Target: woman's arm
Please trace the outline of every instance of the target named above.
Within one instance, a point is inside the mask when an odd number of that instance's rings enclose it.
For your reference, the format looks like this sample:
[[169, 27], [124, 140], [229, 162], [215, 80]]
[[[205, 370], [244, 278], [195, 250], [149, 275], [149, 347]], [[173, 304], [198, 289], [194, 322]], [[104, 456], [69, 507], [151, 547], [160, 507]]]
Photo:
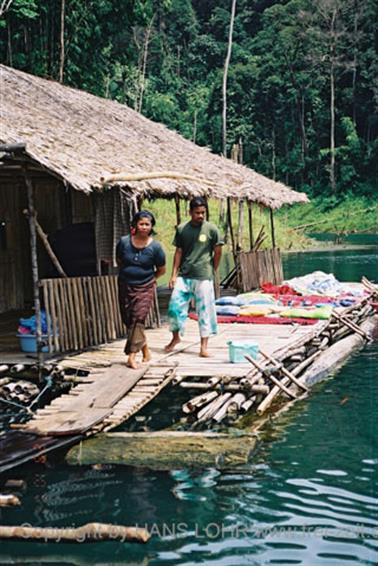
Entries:
[[155, 273], [155, 279], [157, 279], [163, 275], [164, 275], [166, 271], [166, 267], [164, 264], [163, 266], [157, 267]]

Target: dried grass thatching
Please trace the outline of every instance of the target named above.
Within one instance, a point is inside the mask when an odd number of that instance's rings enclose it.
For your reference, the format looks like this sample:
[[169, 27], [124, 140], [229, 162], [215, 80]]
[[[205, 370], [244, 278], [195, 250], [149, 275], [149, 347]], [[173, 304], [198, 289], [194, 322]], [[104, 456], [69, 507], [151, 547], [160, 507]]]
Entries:
[[[26, 143], [26, 154], [36, 162], [62, 179], [76, 189], [88, 193], [102, 186], [100, 179], [120, 173], [131, 175], [149, 174], [147, 179], [120, 181], [114, 184], [126, 187], [133, 192], [146, 195], [171, 196], [177, 194], [185, 198], [201, 194], [219, 198], [230, 196], [234, 198], [247, 198], [262, 205], [277, 208], [285, 204], [308, 201], [306, 195], [292, 190], [232, 161], [210, 153], [207, 149], [199, 147], [163, 125], [155, 123], [129, 108], [115, 101], [105, 99], [0, 65], [1, 121], [0, 143]], [[166, 171], [177, 173], [165, 178], [151, 177], [152, 173], [160, 174]]]

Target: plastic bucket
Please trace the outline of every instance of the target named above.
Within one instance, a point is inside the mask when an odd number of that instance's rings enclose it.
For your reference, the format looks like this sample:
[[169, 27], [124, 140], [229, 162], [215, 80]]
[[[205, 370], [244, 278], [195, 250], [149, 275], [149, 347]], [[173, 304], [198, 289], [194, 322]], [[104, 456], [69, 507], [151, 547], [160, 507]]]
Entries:
[[[28, 334], [16, 334], [20, 341], [20, 347], [22, 352], [31, 353], [37, 353], [37, 340], [36, 335]], [[43, 346], [42, 352], [48, 352], [49, 350], [48, 346]], [[48, 335], [42, 335], [42, 338], [45, 342], [48, 338]]]
[[241, 363], [245, 362], [248, 363], [248, 360], [246, 360], [245, 355], [249, 355], [255, 359], [258, 357], [259, 350], [259, 346], [256, 342], [228, 341], [229, 357], [229, 361], [232, 363]]

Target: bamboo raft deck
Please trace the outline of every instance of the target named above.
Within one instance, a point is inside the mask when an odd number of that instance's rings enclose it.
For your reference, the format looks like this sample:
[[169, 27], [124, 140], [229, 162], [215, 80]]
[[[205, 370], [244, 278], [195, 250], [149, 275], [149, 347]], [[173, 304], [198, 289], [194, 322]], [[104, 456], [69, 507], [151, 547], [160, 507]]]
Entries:
[[[302, 349], [304, 345], [315, 341], [315, 357], [330, 343], [330, 320], [322, 320], [311, 326], [254, 324], [220, 324], [217, 335], [209, 340], [209, 358], [200, 358], [198, 327], [196, 321], [188, 320], [184, 339], [173, 353], [164, 353], [164, 346], [171, 337], [165, 326], [148, 331], [148, 340], [152, 355], [152, 361], [136, 371], [125, 367], [124, 341], [120, 340], [91, 352], [87, 352], [65, 359], [60, 364], [69, 367], [75, 366], [91, 373], [86, 377], [80, 378], [80, 383], [72, 388], [70, 392], [54, 400], [49, 406], [38, 410], [34, 416], [24, 427], [24, 431], [42, 435], [92, 434], [113, 429], [126, 421], [154, 398], [173, 380], [180, 385], [201, 393], [218, 388], [218, 402], [222, 408], [222, 399], [229, 402], [237, 392], [249, 392], [245, 400], [255, 391], [258, 402], [257, 412], [261, 413], [270, 403], [270, 399], [278, 393], [283, 393], [289, 398], [298, 398], [297, 392], [307, 391], [307, 387], [295, 377], [296, 372], [288, 371], [281, 362]], [[249, 358], [245, 363], [229, 363], [227, 343], [229, 341], [247, 340], [258, 343], [260, 352], [256, 360]], [[337, 319], [333, 319], [334, 330], [348, 333], [354, 330]], [[343, 318], [343, 313], [351, 312], [356, 307], [347, 307], [334, 316]], [[365, 304], [360, 311], [365, 312], [371, 307]], [[295, 392], [289, 389], [294, 385]]]
[[[314, 327], [280, 326], [244, 324], [220, 324], [218, 335], [211, 338], [209, 350], [211, 358], [202, 358], [198, 357], [199, 345], [198, 327], [196, 321], [188, 320], [185, 337], [175, 351], [167, 355], [164, 351], [164, 346], [169, 340], [170, 335], [166, 327], [147, 331], [152, 357], [151, 362], [139, 370], [131, 370], [125, 366], [124, 340], [119, 340], [93, 351], [65, 358], [59, 365], [80, 370], [89, 371], [89, 375], [79, 378], [80, 383], [73, 387], [70, 392], [56, 399], [47, 407], [37, 410], [34, 416], [24, 427], [23, 431], [42, 435], [93, 434], [102, 430], [107, 431], [118, 426], [130, 418], [155, 397], [168, 385], [177, 374], [185, 378], [219, 377], [242, 378], [251, 370], [248, 363], [229, 363], [227, 341], [245, 339], [258, 341], [262, 348], [273, 354], [276, 350], [298, 341], [309, 338], [314, 332]], [[315, 325], [319, 330], [321, 325]]]
[[[283, 403], [301, 397], [308, 389], [308, 370], [318, 363], [317, 371], [326, 375], [335, 358], [345, 359], [355, 344], [351, 342], [340, 348], [340, 343], [358, 337], [361, 343], [370, 338], [363, 328], [366, 323], [374, 327], [375, 319], [367, 295], [359, 304], [337, 310], [329, 320], [320, 320], [316, 324], [303, 326], [296, 324], [219, 324], [218, 334], [209, 340], [210, 358], [199, 358], [199, 338], [197, 322], [188, 320], [184, 339], [173, 353], [164, 353], [164, 347], [171, 337], [166, 326], [146, 331], [152, 355], [151, 363], [144, 364], [136, 371], [125, 366], [124, 340], [118, 340], [92, 350], [54, 360], [65, 373], [65, 379], [75, 382], [69, 392], [53, 400], [49, 405], [37, 410], [29, 421], [7, 434], [25, 438], [24, 448], [17, 457], [10, 453], [11, 438], [2, 437], [0, 444], [0, 471], [60, 446], [77, 442], [81, 439], [114, 429], [135, 415], [171, 383], [188, 389], [188, 402], [183, 405], [183, 413], [192, 418], [191, 423], [217, 423], [228, 417], [228, 409], [233, 405], [234, 417], [252, 410], [257, 415], [264, 413], [278, 395]], [[260, 352], [256, 360], [250, 359], [243, 363], [229, 363], [228, 340], [258, 342]], [[318, 361], [328, 356], [327, 364], [323, 365]], [[26, 440], [29, 436], [31, 447]]]

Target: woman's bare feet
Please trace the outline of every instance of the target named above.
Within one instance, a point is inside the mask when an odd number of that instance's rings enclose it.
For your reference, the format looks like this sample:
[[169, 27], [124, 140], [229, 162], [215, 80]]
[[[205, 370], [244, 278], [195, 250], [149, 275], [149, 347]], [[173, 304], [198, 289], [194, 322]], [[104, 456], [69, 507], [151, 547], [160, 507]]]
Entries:
[[136, 355], [135, 353], [131, 353], [128, 358], [128, 359], [126, 363], [127, 367], [131, 368], [132, 369], [139, 369], [139, 366], [137, 362], [136, 361]]
[[173, 333], [173, 336], [170, 342], [164, 347], [164, 351], [167, 353], [172, 352], [174, 349], [180, 342], [181, 341], [178, 333]]
[[151, 361], [151, 353], [147, 345], [147, 343], [142, 349], [143, 357], [142, 361], [143, 363], [147, 363], [147, 362]]

